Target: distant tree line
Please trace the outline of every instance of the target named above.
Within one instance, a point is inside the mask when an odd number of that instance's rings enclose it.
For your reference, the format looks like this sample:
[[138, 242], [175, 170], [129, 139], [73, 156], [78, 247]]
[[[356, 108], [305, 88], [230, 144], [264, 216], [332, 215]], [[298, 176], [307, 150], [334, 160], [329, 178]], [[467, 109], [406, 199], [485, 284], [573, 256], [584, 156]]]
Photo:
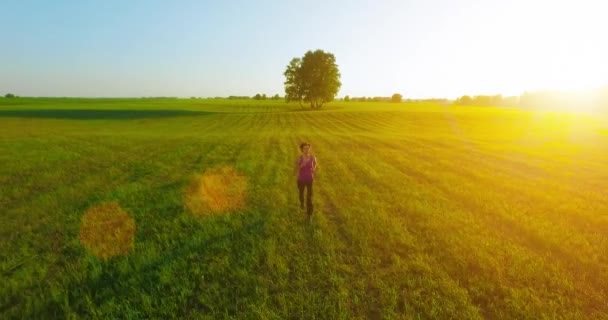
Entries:
[[504, 97], [500, 94], [496, 95], [479, 95], [473, 96], [465, 95], [455, 100], [453, 104], [462, 105], [487, 106], [516, 106], [518, 103], [519, 97], [515, 96], [509, 97]]
[[501, 95], [481, 95], [473, 96], [465, 95], [453, 101], [454, 105], [473, 106], [494, 106], [517, 107], [528, 109], [558, 110], [581, 111], [588, 111], [592, 110], [599, 111], [608, 111], [608, 86], [602, 88], [584, 91], [552, 90], [529, 92], [525, 92], [519, 96], [514, 96], [504, 97]]
[[390, 102], [397, 103], [402, 102], [403, 98], [401, 94], [397, 93], [396, 93], [389, 97], [383, 97], [379, 96], [373, 97], [352, 97], [352, 98], [348, 95], [346, 95], [343, 99], [343, 101], [348, 102], [352, 101], [357, 102]]
[[14, 95], [16, 94], [10, 93], [8, 93], [3, 97], [8, 98], [16, 98], [19, 96]]
[[141, 99], [181, 99], [178, 97], [162, 96], [152, 96], [148, 97], [141, 97]]
[[265, 94], [259, 94], [259, 93], [253, 96], [245, 96], [231, 95], [227, 97], [218, 97], [220, 96], [212, 97], [208, 97], [206, 98], [193, 96], [189, 98], [192, 99], [219, 99], [238, 100], [251, 100], [249, 99], [258, 100], [279, 100], [282, 98], [277, 94], [273, 95], [275, 96], [269, 97]]
[[259, 94], [259, 93], [252, 97], [252, 99], [257, 100], [268, 100], [266, 99], [273, 100], [279, 100], [282, 98], [278, 95], [280, 94], [275, 94], [275, 95], [269, 98], [268, 98], [266, 94]]
[[391, 101], [391, 97], [383, 97], [379, 96], [373, 97], [364, 97], [366, 96], [358, 97], [353, 97], [351, 98], [347, 96], [344, 99], [344, 101], [363, 102], [387, 102]]
[[434, 103], [445, 104], [453, 102], [446, 98], [428, 98], [426, 99], [407, 99], [404, 101], [409, 102], [419, 102]]

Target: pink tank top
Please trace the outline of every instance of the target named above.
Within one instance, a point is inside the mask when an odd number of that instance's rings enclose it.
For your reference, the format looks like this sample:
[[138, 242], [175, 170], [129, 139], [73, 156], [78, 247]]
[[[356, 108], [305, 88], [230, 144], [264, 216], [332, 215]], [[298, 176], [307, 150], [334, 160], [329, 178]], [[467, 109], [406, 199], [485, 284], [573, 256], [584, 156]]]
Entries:
[[[298, 181], [300, 181], [309, 182], [313, 180], [313, 166], [315, 163], [315, 157], [311, 156], [304, 166], [299, 169]], [[301, 157], [298, 160], [298, 165], [301, 165], [305, 160], [303, 156], [299, 156]]]

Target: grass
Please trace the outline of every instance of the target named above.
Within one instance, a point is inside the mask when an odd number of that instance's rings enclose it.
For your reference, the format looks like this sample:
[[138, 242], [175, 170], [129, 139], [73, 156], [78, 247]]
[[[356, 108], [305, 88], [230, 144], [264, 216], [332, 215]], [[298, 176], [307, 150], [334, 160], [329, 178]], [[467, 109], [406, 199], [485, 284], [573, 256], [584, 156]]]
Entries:
[[[608, 195], [608, 126], [605, 118], [595, 115], [521, 111], [512, 109], [455, 107], [417, 103], [334, 103], [315, 113], [279, 102], [184, 99], [30, 99], [0, 99], [0, 317], [5, 318], [83, 318], [410, 319], [608, 319]], [[89, 209], [113, 201], [134, 220], [136, 235], [128, 255], [103, 259], [86, 250], [79, 239], [82, 218]], [[245, 203], [219, 214], [193, 215], [183, 201], [194, 179], [223, 166], [233, 168], [246, 180]], [[300, 141], [310, 141], [320, 162], [314, 189], [315, 215], [311, 225], [299, 208], [293, 166]]]

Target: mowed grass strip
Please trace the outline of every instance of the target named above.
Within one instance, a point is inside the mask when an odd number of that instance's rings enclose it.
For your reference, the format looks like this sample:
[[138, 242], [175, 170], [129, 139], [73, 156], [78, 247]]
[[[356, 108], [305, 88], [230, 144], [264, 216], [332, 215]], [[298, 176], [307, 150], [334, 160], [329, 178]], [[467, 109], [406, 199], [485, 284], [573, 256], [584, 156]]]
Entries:
[[[430, 104], [332, 103], [324, 110], [312, 112], [279, 102], [181, 99], [18, 99], [10, 103], [0, 98], [0, 158], [5, 165], [0, 168], [1, 244], [0, 312], [3, 318], [114, 317], [147, 318], [314, 318], [329, 319], [454, 318], [571, 319], [608, 317], [606, 242], [608, 199], [604, 192], [608, 186], [606, 121], [600, 116], [529, 112], [495, 108], [460, 108]], [[100, 260], [79, 243], [80, 223], [88, 208], [104, 202], [118, 202], [137, 224], [132, 248], [125, 255]], [[223, 167], [233, 168], [248, 181], [245, 201], [226, 215], [191, 215], [184, 203], [184, 194], [196, 174]], [[293, 167], [301, 141], [309, 141], [320, 162], [315, 185], [315, 215], [311, 224], [299, 209]]]

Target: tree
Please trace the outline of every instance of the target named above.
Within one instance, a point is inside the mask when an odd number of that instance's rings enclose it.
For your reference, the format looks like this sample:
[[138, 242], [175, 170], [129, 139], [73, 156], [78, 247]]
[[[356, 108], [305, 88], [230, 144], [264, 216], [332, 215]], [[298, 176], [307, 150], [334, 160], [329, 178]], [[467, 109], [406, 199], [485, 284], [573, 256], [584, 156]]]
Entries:
[[293, 58], [284, 73], [286, 80], [284, 83], [285, 85], [286, 101], [289, 102], [294, 101], [298, 101], [302, 105], [303, 98], [304, 92], [303, 84], [303, 80], [301, 75], [302, 71], [301, 72], [302, 58]]
[[262, 94], [261, 99], [262, 100], [266, 100], [267, 98], [266, 94]]
[[402, 100], [402, 95], [398, 93], [396, 93], [391, 96], [391, 102], [396, 103], [403, 101]]
[[261, 100], [262, 98], [262, 97], [259, 93], [257, 94], [252, 98], [255, 100]]
[[345, 103], [346, 102], [349, 102], [350, 100], [350, 98], [347, 94], [344, 98]]
[[465, 105], [471, 105], [473, 101], [473, 100], [470, 96], [466, 95], [465, 95], [460, 98], [456, 100], [456, 104]]
[[17, 97], [15, 95], [11, 93], [7, 93], [5, 96], [5, 98], [13, 98]]
[[339, 70], [334, 55], [323, 50], [307, 51], [302, 58], [293, 58], [288, 65], [284, 74], [286, 78], [285, 84], [286, 102], [298, 101], [302, 107], [304, 102], [309, 103], [312, 109], [320, 109], [324, 103], [333, 101], [341, 86]]
[[275, 94], [272, 98], [272, 100], [279, 100], [280, 98], [279, 94]]

